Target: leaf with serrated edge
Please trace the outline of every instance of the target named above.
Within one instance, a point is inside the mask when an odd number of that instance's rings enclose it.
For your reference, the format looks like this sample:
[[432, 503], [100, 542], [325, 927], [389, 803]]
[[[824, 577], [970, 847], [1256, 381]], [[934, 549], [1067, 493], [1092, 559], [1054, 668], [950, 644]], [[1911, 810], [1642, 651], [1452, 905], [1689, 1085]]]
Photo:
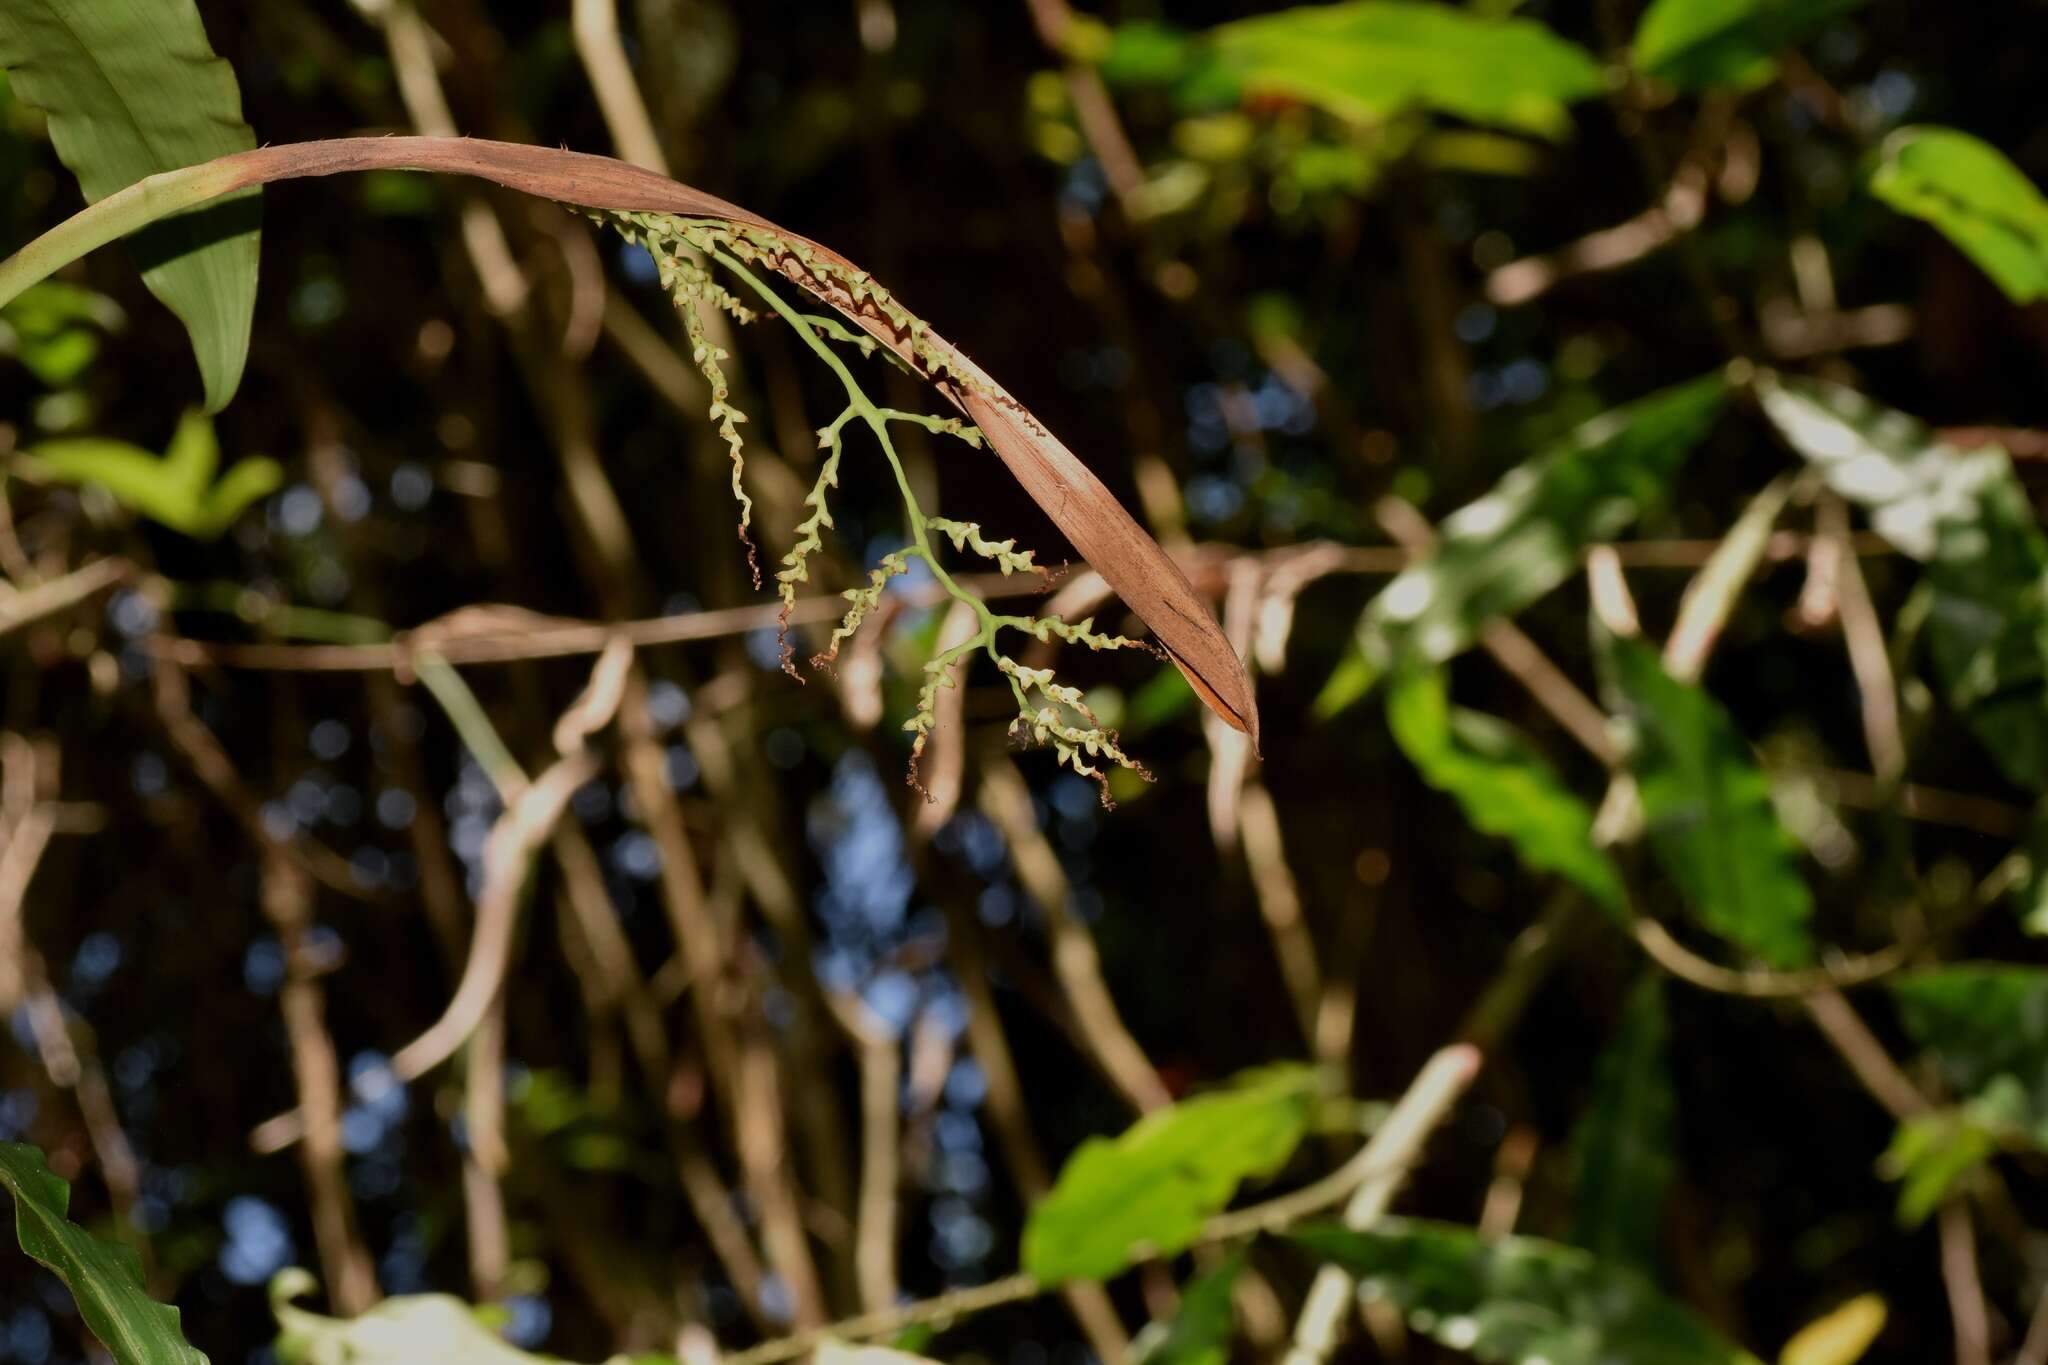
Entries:
[[66, 1182], [49, 1170], [39, 1149], [23, 1143], [0, 1143], [0, 1182], [14, 1198], [17, 1238], [23, 1251], [57, 1275], [71, 1292], [86, 1325], [121, 1365], [206, 1365], [207, 1357], [184, 1340], [178, 1309], [149, 1299], [139, 1261], [131, 1248], [94, 1237], [67, 1219], [70, 1189]]

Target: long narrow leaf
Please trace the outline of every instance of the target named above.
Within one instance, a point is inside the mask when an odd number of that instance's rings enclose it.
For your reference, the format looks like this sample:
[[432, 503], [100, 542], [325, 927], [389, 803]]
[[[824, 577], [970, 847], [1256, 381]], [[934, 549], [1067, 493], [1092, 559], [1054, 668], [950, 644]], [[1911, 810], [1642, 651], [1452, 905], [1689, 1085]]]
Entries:
[[1600, 1258], [1654, 1274], [1663, 1200], [1672, 1173], [1675, 1099], [1666, 1047], [1667, 1026], [1660, 978], [1648, 975], [1632, 994], [1617, 1034], [1596, 1065], [1593, 1105], [1578, 1126], [1574, 1142], [1578, 1172], [1577, 1207], [1571, 1240]]
[[0, 1143], [0, 1182], [14, 1198], [17, 1236], [21, 1249], [59, 1277], [71, 1292], [86, 1325], [121, 1365], [206, 1365], [207, 1357], [189, 1345], [182, 1334], [178, 1309], [149, 1299], [139, 1263], [131, 1248], [96, 1238], [68, 1220], [69, 1184], [49, 1170], [39, 1149], [22, 1143]]
[[[255, 137], [243, 118], [239, 89], [229, 64], [213, 54], [193, 0], [8, 0], [0, 9], [0, 60], [21, 99], [48, 112], [51, 142], [91, 203], [153, 174], [182, 168], [254, 147]], [[148, 287], [186, 324], [201, 372], [209, 411], [225, 406], [238, 386], [247, 356], [257, 281], [260, 201], [252, 194], [166, 219], [141, 234], [134, 244]]]

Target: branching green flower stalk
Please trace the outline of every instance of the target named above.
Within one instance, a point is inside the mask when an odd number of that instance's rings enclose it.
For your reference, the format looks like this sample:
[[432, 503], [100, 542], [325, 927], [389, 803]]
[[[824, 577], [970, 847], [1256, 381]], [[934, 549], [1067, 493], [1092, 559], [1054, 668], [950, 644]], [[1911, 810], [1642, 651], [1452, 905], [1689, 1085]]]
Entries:
[[925, 371], [971, 385], [972, 377], [953, 374], [944, 356], [923, 342], [925, 326], [862, 272], [848, 271], [776, 233], [739, 224], [644, 213], [593, 214], [654, 255], [662, 283], [683, 313], [697, 358], [714, 390], [712, 413], [732, 453], [734, 491], [741, 504], [741, 535], [746, 540], [752, 505], [741, 484], [742, 444], [735, 425], [746, 419], [730, 403], [717, 362], [724, 356], [705, 342], [695, 320], [698, 303], [710, 302], [745, 320], [752, 315], [680, 250], [686, 244], [731, 273], [791, 326], [842, 383], [848, 404], [818, 435], [825, 458], [804, 505], [809, 511], [775, 577], [783, 606], [785, 670], [798, 677], [785, 631], [799, 585], [810, 581], [809, 556], [822, 548], [822, 531], [833, 526], [828, 497], [839, 485], [845, 430], [856, 419], [875, 436], [895, 481], [912, 543], [885, 556], [861, 586], [844, 591], [850, 607], [823, 650], [810, 661], [814, 668], [828, 667], [913, 558], [923, 561], [946, 593], [971, 608], [979, 627], [973, 636], [928, 660], [914, 713], [902, 727], [913, 735], [908, 781], [922, 792], [917, 769], [936, 723], [939, 692], [959, 685], [958, 666], [979, 651], [1007, 678], [1018, 709], [1010, 733], [1021, 742], [1050, 746], [1060, 763], [1097, 782], [1109, 806], [1108, 765], [1151, 777], [1085, 703], [1080, 689], [1059, 683], [1051, 669], [1026, 666], [1003, 652], [998, 635], [1011, 628], [1041, 642], [1062, 641], [1096, 650], [1153, 647], [1124, 637], [1097, 633], [1091, 619], [1071, 624], [1054, 617], [997, 614], [953, 578], [937, 551], [933, 536], [994, 563], [1004, 573], [1049, 574], [1012, 539], [990, 540], [977, 524], [926, 515], [913, 490], [888, 428], [892, 422], [911, 422], [981, 447], [981, 431], [961, 420], [880, 407], [871, 400], [832, 343], [854, 347], [865, 357], [876, 349], [874, 340], [832, 319], [800, 313], [761, 279], [751, 266], [764, 263], [784, 272], [796, 266], [844, 287], [856, 301], [871, 301], [910, 344]]

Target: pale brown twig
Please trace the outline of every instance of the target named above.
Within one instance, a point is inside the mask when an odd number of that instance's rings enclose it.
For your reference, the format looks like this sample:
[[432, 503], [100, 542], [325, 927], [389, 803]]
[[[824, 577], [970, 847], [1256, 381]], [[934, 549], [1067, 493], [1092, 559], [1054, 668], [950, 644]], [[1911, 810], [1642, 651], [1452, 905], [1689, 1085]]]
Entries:
[[1959, 1197], [1947, 1199], [1937, 1211], [1941, 1272], [1953, 1319], [1957, 1365], [1990, 1365], [1990, 1321], [1976, 1255], [1974, 1226], [1966, 1200]]
[[[1471, 1044], [1457, 1043], [1440, 1050], [1427, 1063], [1355, 1161], [1375, 1173], [1360, 1184], [1344, 1210], [1345, 1226], [1362, 1231], [1380, 1220], [1429, 1136], [1441, 1125], [1482, 1067], [1485, 1055]], [[1356, 1285], [1352, 1275], [1332, 1264], [1319, 1269], [1298, 1320], [1285, 1365], [1316, 1365], [1330, 1356]]]
[[132, 577], [135, 567], [125, 559], [107, 558], [91, 562], [62, 576], [17, 591], [0, 588], [0, 637], [30, 623], [58, 613]]
[[302, 867], [273, 847], [263, 856], [261, 905], [285, 952], [286, 974], [278, 995], [306, 1137], [298, 1155], [310, 1198], [315, 1239], [325, 1284], [338, 1314], [351, 1317], [368, 1310], [380, 1298], [373, 1267], [359, 1227], [344, 1165], [345, 1157], [340, 1128], [343, 1083], [334, 1043], [326, 1024], [320, 961], [306, 941], [312, 922], [311, 888]]
[[1027, 787], [1007, 755], [993, 755], [984, 763], [979, 805], [1005, 837], [1021, 884], [1043, 914], [1052, 944], [1053, 966], [1090, 1058], [1132, 1107], [1142, 1113], [1171, 1103], [1171, 1095], [1124, 1022], [1105, 981], [1092, 932], [1068, 909], [1069, 885], [1056, 853], [1038, 826]]

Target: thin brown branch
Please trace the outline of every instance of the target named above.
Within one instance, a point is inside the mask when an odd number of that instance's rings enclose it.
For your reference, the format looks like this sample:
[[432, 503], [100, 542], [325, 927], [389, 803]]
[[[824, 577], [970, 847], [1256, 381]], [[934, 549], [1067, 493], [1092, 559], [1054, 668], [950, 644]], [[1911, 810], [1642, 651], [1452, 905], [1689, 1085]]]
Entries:
[[1027, 787], [1008, 756], [992, 755], [984, 765], [979, 804], [1005, 838], [1022, 885], [1043, 914], [1051, 940], [1054, 969], [1090, 1057], [1129, 1104], [1142, 1113], [1171, 1103], [1171, 1094], [1125, 1024], [1103, 977], [1099, 952], [1089, 928], [1068, 909], [1069, 887], [1057, 855], [1039, 828]]
[[1839, 989], [1824, 989], [1807, 994], [1801, 1001], [1825, 1038], [1847, 1064], [1867, 1092], [1896, 1119], [1903, 1120], [1931, 1111], [1933, 1105], [1891, 1057]]
[[1866, 743], [1879, 787], [1888, 788], [1904, 776], [1907, 760], [1897, 689], [1883, 628], [1856, 557], [1846, 552], [1849, 524], [1847, 505], [1839, 496], [1827, 494], [1819, 506], [1818, 520], [1824, 541], [1841, 548], [1836, 556], [1835, 599], [1839, 620], [1859, 692]]
[[345, 1153], [340, 1130], [343, 1082], [333, 1039], [327, 1028], [319, 955], [306, 942], [312, 923], [312, 892], [306, 875], [299, 865], [272, 848], [263, 855], [262, 910], [276, 932], [285, 955], [286, 974], [278, 995], [306, 1137], [298, 1156], [310, 1198], [315, 1239], [325, 1285], [337, 1312], [355, 1317], [375, 1304], [379, 1295], [371, 1259], [360, 1230], [345, 1169]]
[[1937, 1213], [1941, 1272], [1953, 1319], [1956, 1365], [1990, 1365], [1990, 1319], [1978, 1266], [1974, 1225], [1966, 1199], [1952, 1198], [1943, 1203]]
[[862, 1120], [860, 1201], [857, 1220], [856, 1267], [864, 1308], [873, 1313], [894, 1306], [897, 1296], [898, 1187], [901, 1159], [900, 1123], [901, 1039], [854, 994], [827, 996], [840, 1023], [854, 1041], [859, 1060]]
[[64, 611], [107, 589], [131, 578], [135, 567], [125, 559], [107, 558], [91, 562], [60, 577], [18, 591], [0, 584], [0, 637], [31, 623]]
[[148, 1262], [150, 1249], [133, 1217], [140, 1197], [141, 1168], [115, 1107], [90, 1024], [69, 1014], [50, 984], [44, 959], [28, 939], [25, 916], [28, 888], [58, 825], [60, 754], [54, 743], [38, 743], [12, 733], [0, 733], [0, 1014], [12, 1014], [18, 1006], [25, 1012], [41, 1063], [52, 1083], [73, 1093], [106, 1188], [120, 1235]]
[[1900, 970], [1918, 949], [1917, 943], [1900, 943], [1871, 954], [1846, 958], [1815, 968], [1783, 972], [1759, 968], [1732, 969], [1710, 961], [1681, 944], [1656, 920], [1638, 919], [1632, 929], [1637, 943], [1657, 965], [1688, 983], [1713, 992], [1755, 998], [1798, 998], [1867, 984]]
[[1242, 842], [1261, 915], [1272, 938], [1281, 973], [1306, 1041], [1313, 1043], [1324, 989], [1314, 943], [1307, 925], [1296, 880], [1288, 864], [1277, 809], [1270, 792], [1262, 782], [1247, 782], [1241, 793], [1240, 825]]
[[1703, 217], [1708, 198], [1709, 166], [1705, 156], [1692, 156], [1681, 163], [1658, 202], [1622, 224], [1597, 231], [1552, 252], [1516, 260], [1492, 270], [1485, 283], [1486, 297], [1498, 307], [1515, 307], [1534, 301], [1559, 283], [1578, 276], [1618, 269], [1642, 260], [1697, 226]]
[[[977, 925], [971, 911], [953, 915], [952, 946], [958, 978], [969, 1005], [967, 1029], [970, 1051], [982, 1072], [986, 1088], [985, 1111], [1020, 1198], [1027, 1206], [1042, 1197], [1052, 1184], [1049, 1168], [1031, 1127], [1030, 1112], [990, 985]], [[1104, 1287], [1094, 1282], [1075, 1282], [1060, 1290], [1072, 1315], [1100, 1360], [1122, 1360], [1130, 1346], [1129, 1336]]]

